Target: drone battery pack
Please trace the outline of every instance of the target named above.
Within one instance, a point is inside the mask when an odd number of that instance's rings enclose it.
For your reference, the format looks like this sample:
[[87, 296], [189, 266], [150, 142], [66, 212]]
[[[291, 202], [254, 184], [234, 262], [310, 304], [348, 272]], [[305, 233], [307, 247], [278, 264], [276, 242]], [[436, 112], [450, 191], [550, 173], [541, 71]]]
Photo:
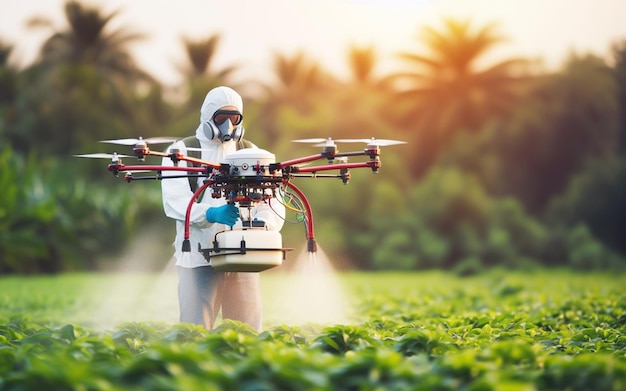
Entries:
[[281, 265], [284, 256], [284, 252], [282, 248], [282, 237], [279, 232], [262, 229], [238, 229], [217, 233], [216, 238], [217, 244], [220, 251], [212, 254], [211, 259], [211, 266], [216, 270], [228, 272], [260, 272]]

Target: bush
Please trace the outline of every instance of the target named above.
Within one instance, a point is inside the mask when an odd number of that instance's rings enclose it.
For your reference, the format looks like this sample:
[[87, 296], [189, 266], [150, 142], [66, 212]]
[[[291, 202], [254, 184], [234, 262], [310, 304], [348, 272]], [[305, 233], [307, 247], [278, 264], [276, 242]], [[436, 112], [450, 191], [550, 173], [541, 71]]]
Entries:
[[550, 226], [527, 214], [517, 200], [510, 198], [494, 198], [489, 196], [475, 178], [453, 168], [439, 168], [433, 170], [423, 181], [415, 186], [412, 192], [408, 209], [387, 210], [381, 215], [370, 215], [372, 236], [378, 239], [372, 251], [372, 265], [379, 269], [421, 269], [440, 268], [453, 269], [461, 274], [473, 274], [487, 267], [502, 266], [510, 268], [524, 268], [533, 267], [538, 263], [550, 266], [569, 266], [581, 270], [620, 267], [620, 258], [602, 244], [584, 224], [575, 224], [566, 227]]
[[605, 245], [626, 256], [626, 243], [623, 239], [623, 232], [626, 232], [626, 169], [626, 157], [601, 160], [591, 163], [571, 181], [565, 193], [552, 202], [547, 214], [549, 221], [556, 226], [574, 226], [582, 223], [586, 225], [594, 236]]
[[3, 190], [0, 195], [0, 273], [46, 273], [93, 268], [101, 254], [121, 249], [126, 243], [128, 235], [135, 225], [135, 220], [146, 210], [161, 205], [145, 191], [136, 198], [137, 192], [130, 193], [116, 188], [114, 194], [109, 186], [88, 180], [74, 167], [61, 161], [37, 161], [33, 158], [25, 159], [6, 147], [0, 154], [0, 165], [5, 168], [0, 171], [0, 185]]

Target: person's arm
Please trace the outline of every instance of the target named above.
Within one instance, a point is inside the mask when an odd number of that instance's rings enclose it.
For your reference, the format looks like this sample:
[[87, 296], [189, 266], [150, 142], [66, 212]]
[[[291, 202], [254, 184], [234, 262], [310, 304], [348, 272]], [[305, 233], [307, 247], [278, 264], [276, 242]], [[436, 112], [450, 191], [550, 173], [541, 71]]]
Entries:
[[[189, 202], [194, 194], [190, 188], [188, 178], [184, 177], [182, 178], [176, 178], [162, 179], [161, 187], [164, 211], [167, 217], [177, 220], [184, 221]], [[190, 223], [199, 227], [207, 227], [211, 225], [206, 219], [206, 215], [209, 205], [201, 203], [194, 203], [191, 210], [190, 219]], [[178, 175], [182, 175], [186, 172], [180, 171], [162, 171], [163, 177]], [[162, 160], [162, 166], [175, 166], [170, 158], [164, 157]], [[176, 147], [185, 155], [186, 149], [182, 142], [177, 142], [172, 147]], [[181, 162], [181, 166], [187, 163]]]
[[252, 217], [264, 221], [268, 229], [274, 231], [280, 231], [284, 223], [285, 213], [285, 208], [281, 199], [280, 201], [274, 198], [272, 198], [265, 202], [262, 202], [255, 206], [252, 211]]

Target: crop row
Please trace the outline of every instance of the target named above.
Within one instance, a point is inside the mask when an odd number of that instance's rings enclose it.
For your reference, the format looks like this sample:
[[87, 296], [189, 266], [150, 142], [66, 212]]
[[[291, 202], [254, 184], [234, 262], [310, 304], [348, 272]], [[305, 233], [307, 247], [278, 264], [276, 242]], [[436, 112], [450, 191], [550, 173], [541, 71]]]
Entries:
[[[76, 324], [33, 320], [25, 313], [0, 313], [0, 390], [181, 390], [335, 390], [565, 390], [626, 390], [626, 299], [623, 295], [619, 277], [607, 276], [586, 279], [579, 276], [538, 276], [526, 282], [527, 275], [498, 284], [491, 279], [463, 279], [429, 276], [437, 282], [414, 289], [415, 279], [407, 280], [400, 275], [377, 276], [352, 278], [349, 284], [359, 299], [352, 302], [361, 319], [343, 324], [272, 325], [259, 333], [240, 323], [225, 321], [213, 332], [193, 325], [159, 322], [126, 322], [107, 330], [97, 330]], [[543, 283], [544, 278], [552, 282], [551, 287]]]
[[626, 388], [626, 341], [622, 330], [581, 329], [567, 337], [539, 338], [533, 331], [514, 326], [502, 331], [488, 326], [429, 330], [410, 324], [399, 327], [379, 321], [361, 326], [336, 325], [319, 329], [281, 326], [257, 334], [241, 324], [226, 322], [213, 333], [192, 325], [167, 326], [144, 323], [131, 323], [123, 325], [111, 333], [97, 334], [71, 324], [52, 329], [15, 320], [0, 326], [0, 390], [65, 389], [121, 390], [126, 389], [320, 389], [472, 389], [501, 389], [505, 386], [515, 389], [574, 389], [617, 390]]

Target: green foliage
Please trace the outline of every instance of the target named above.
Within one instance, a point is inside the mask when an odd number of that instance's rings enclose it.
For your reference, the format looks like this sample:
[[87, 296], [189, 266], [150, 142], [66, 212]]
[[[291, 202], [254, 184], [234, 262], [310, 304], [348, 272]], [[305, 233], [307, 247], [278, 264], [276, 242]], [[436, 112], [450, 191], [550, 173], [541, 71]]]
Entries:
[[[49, 255], [57, 253], [57, 257], [64, 257], [69, 254], [64, 253], [65, 248], [56, 248], [55, 237], [57, 233], [62, 237], [63, 233], [55, 227], [54, 198], [42, 184], [33, 161], [26, 162], [18, 156], [10, 149], [6, 147], [0, 156], [2, 166], [6, 167], [0, 172], [0, 183], [5, 190], [0, 193], [2, 200], [0, 208], [1, 221], [0, 238], [0, 256], [3, 260], [2, 268], [4, 272], [20, 270], [21, 265], [32, 260], [45, 260]], [[48, 225], [51, 229], [47, 232], [42, 230], [43, 225]], [[59, 262], [58, 258], [51, 262]], [[55, 265], [50, 265], [53, 270]], [[38, 266], [35, 270], [42, 269]], [[45, 265], [41, 265], [45, 271]]]
[[626, 252], [626, 246], [624, 242], [622, 233], [626, 231], [624, 215], [626, 217], [626, 159], [622, 157], [596, 161], [588, 164], [586, 168], [573, 178], [564, 194], [553, 201], [548, 212], [549, 218], [555, 225], [561, 224], [568, 225], [585, 224], [594, 235], [611, 248], [622, 253]]
[[420, 176], [426, 173], [458, 133], [468, 132], [475, 133], [485, 124], [496, 118], [507, 118], [516, 107], [523, 84], [528, 78], [526, 59], [512, 58], [485, 67], [480, 64], [490, 50], [503, 41], [503, 37], [493, 24], [475, 27], [469, 20], [444, 19], [439, 30], [428, 26], [422, 28], [422, 40], [426, 47], [425, 53], [401, 52], [400, 57], [408, 63], [407, 71], [393, 75], [400, 81], [397, 93], [398, 100], [405, 104], [399, 110], [404, 120], [400, 123], [413, 131], [406, 135], [411, 142], [416, 153], [405, 156], [411, 163], [408, 169], [414, 174]]
[[[0, 173], [0, 183], [6, 191], [0, 192], [0, 264], [0, 271], [4, 273], [22, 273], [53, 272], [94, 267], [100, 252], [119, 250], [125, 242], [126, 236], [134, 226], [134, 220], [140, 216], [141, 209], [134, 199], [137, 194], [118, 192], [114, 197], [103, 186], [72, 177], [75, 170], [59, 163], [44, 166], [33, 157], [25, 160], [7, 147], [0, 154], [0, 163], [4, 168]], [[143, 193], [144, 208], [148, 208], [149, 193]], [[158, 205], [159, 199], [151, 199]]]
[[571, 57], [561, 72], [541, 78], [529, 85], [524, 104], [520, 105], [514, 116], [506, 122], [494, 122], [475, 135], [462, 135], [451, 143], [441, 161], [477, 175], [489, 193], [498, 196], [515, 196], [527, 210], [536, 215], [544, 211], [550, 200], [564, 191], [572, 177], [590, 161], [615, 156], [619, 143], [619, 121], [620, 111], [616, 97], [617, 84], [611, 69], [598, 58], [592, 56], [583, 58]]
[[[146, 137], [153, 135], [161, 126], [158, 121], [166, 111], [164, 104], [148, 105], [150, 88], [158, 89], [147, 85], [148, 93], [144, 96], [132, 90], [119, 91], [104, 74], [99, 73], [95, 66], [87, 64], [69, 65], [65, 64], [47, 71], [37, 68], [30, 70], [31, 79], [25, 86], [17, 110], [18, 117], [12, 127], [7, 129], [7, 141], [18, 151], [24, 153], [38, 153], [48, 159], [54, 157], [66, 157], [72, 153], [81, 153], [80, 148], [87, 147], [92, 148], [97, 141], [123, 137], [130, 132]], [[145, 114], [145, 110], [154, 110], [154, 113]]]
[[[610, 161], [626, 146], [624, 44], [615, 45], [612, 65], [593, 55], [569, 58], [560, 71], [528, 78], [525, 59], [506, 59], [482, 70], [474, 65], [502, 39], [494, 25], [475, 26], [466, 21], [445, 20], [440, 29], [425, 28], [428, 53], [402, 53], [412, 70], [375, 77], [375, 48], [353, 49], [347, 58], [353, 77], [343, 82], [325, 70], [304, 52], [291, 55], [275, 53], [272, 60], [275, 82], [244, 85], [241, 91], [262, 91], [246, 98], [246, 137], [282, 160], [318, 152], [309, 146], [295, 145], [289, 140], [313, 137], [354, 138], [376, 137], [409, 140], [408, 145], [383, 148], [381, 173], [374, 177], [363, 170], [353, 170], [349, 186], [330, 180], [297, 181], [313, 205], [317, 240], [333, 257], [360, 269], [452, 269], [465, 276], [495, 265], [523, 268], [544, 264], [554, 266], [569, 265], [579, 269], [622, 268], [625, 250], [622, 238], [621, 164]], [[128, 242], [141, 240], [136, 220], [158, 221], [162, 216], [155, 184], [111, 185], [104, 164], [83, 161], [67, 163], [71, 153], [108, 152], [98, 140], [144, 136], [186, 136], [197, 127], [199, 106], [207, 89], [223, 83], [241, 89], [231, 78], [234, 67], [216, 69], [211, 65], [219, 47], [219, 34], [183, 42], [190, 61], [184, 73], [184, 87], [173, 96], [132, 62], [128, 45], [143, 36], [124, 27], [110, 30], [117, 15], [69, 0], [64, 8], [67, 24], [50, 32], [36, 63], [21, 71], [7, 62], [13, 46], [0, 42], [0, 143], [4, 170], [0, 175], [4, 195], [0, 195], [0, 271], [36, 273], [95, 267], [101, 257], [110, 255]], [[301, 226], [285, 225], [284, 241], [294, 248], [302, 239]], [[547, 220], [542, 215], [552, 200]], [[590, 160], [602, 161], [587, 169]]]
[[[410, 390], [475, 390], [530, 389], [553, 390], [619, 390], [625, 388], [626, 370], [626, 303], [622, 296], [624, 277], [609, 274], [544, 271], [529, 273], [513, 273], [499, 271], [468, 278], [439, 273], [417, 273], [348, 274], [341, 277], [350, 288], [355, 316], [350, 324], [318, 325], [269, 325], [261, 334], [238, 322], [224, 322], [216, 330], [208, 331], [198, 326], [152, 322], [125, 322], [109, 330], [93, 330], [65, 320], [75, 307], [62, 304], [65, 293], [48, 293], [44, 279], [10, 278], [34, 294], [46, 292], [48, 320], [39, 316], [42, 312], [32, 311], [27, 299], [7, 289], [0, 288], [0, 300], [14, 303], [12, 308], [0, 307], [0, 390], [54, 389], [165, 390], [193, 389], [318, 390]], [[105, 286], [111, 276], [69, 275], [53, 282], [76, 292], [98, 280]], [[84, 296], [78, 296], [85, 306], [93, 304]], [[6, 277], [0, 280], [0, 287], [6, 286]], [[280, 275], [272, 283], [280, 283]]]
[[543, 222], [527, 214], [515, 199], [495, 199], [487, 194], [477, 179], [458, 170], [449, 168], [435, 168], [423, 181], [413, 188], [409, 204], [406, 208], [392, 201], [385, 209], [368, 208], [371, 221], [367, 231], [377, 239], [372, 246], [372, 262], [375, 267], [395, 269], [455, 268], [460, 274], [476, 273], [486, 267], [499, 266], [518, 268], [532, 267], [541, 262], [554, 266], [570, 266], [577, 269], [624, 268], [624, 262], [596, 239], [585, 226], [575, 224], [552, 230]]

